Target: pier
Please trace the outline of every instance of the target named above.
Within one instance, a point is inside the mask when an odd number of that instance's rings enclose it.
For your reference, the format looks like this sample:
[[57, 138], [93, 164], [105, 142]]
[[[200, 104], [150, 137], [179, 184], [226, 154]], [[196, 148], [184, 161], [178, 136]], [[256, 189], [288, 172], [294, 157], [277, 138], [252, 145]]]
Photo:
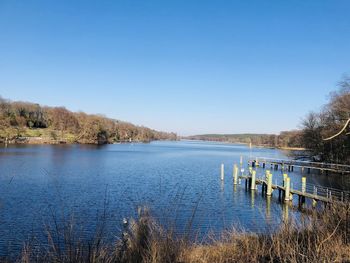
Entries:
[[269, 168], [272, 170], [279, 170], [293, 172], [295, 167], [296, 168], [300, 169], [301, 173], [306, 173], [310, 174], [312, 170], [317, 171], [321, 174], [325, 173], [328, 174], [332, 173], [339, 174], [350, 174], [350, 165], [327, 163], [315, 162], [309, 161], [293, 160], [277, 159], [261, 157], [256, 157], [249, 160], [248, 164], [255, 168], [260, 166], [264, 168]]
[[[245, 181], [245, 189], [248, 190], [255, 191], [259, 190], [258, 186], [260, 186], [262, 196], [263, 195], [270, 196], [277, 192], [278, 192], [278, 199], [283, 202], [287, 203], [292, 202], [295, 195], [298, 199], [298, 204], [301, 208], [305, 204], [307, 199], [311, 201], [314, 208], [319, 201], [325, 205], [327, 205], [336, 202], [350, 202], [350, 191], [346, 191], [338, 189], [324, 187], [319, 185], [307, 184], [305, 175], [301, 178], [301, 182], [296, 182], [296, 186], [301, 183], [299, 187], [294, 187], [293, 183], [287, 173], [282, 173], [282, 177], [283, 181], [279, 184], [276, 182], [278, 181], [275, 177], [275, 183], [273, 183], [273, 175], [271, 171], [266, 168], [267, 159], [261, 159], [260, 163], [263, 169], [258, 170], [259, 164], [256, 160], [256, 163], [250, 162], [249, 168], [245, 175], [243, 170], [242, 161], [240, 162], [241, 172], [239, 176], [239, 169], [237, 163], [233, 167], [233, 185], [241, 184], [241, 181]], [[224, 164], [221, 164], [221, 180], [224, 180], [225, 169], [224, 168]], [[289, 162], [283, 162], [282, 167], [294, 165], [297, 166], [291, 161]], [[270, 163], [274, 165], [273, 168], [281, 163]], [[256, 175], [260, 170], [260, 176]], [[275, 176], [281, 177], [281, 173]]]

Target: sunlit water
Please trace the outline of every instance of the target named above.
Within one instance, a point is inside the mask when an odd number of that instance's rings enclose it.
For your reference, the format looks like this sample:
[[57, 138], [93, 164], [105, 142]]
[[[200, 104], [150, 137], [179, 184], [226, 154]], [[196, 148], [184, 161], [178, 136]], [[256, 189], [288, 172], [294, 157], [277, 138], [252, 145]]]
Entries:
[[[0, 254], [7, 254], [19, 251], [25, 241], [32, 237], [43, 241], [45, 227], [52, 226], [54, 221], [61, 223], [72, 217], [82, 237], [87, 239], [93, 236], [97, 223], [106, 222], [106, 237], [111, 240], [116, 239], [120, 231], [122, 218], [136, 217], [137, 207], [142, 205], [150, 208], [152, 215], [165, 225], [174, 227], [179, 234], [189, 229], [200, 238], [211, 232], [217, 233], [236, 225], [249, 231], [260, 232], [276, 228], [286, 216], [298, 220], [301, 215], [296, 209], [287, 208], [279, 203], [276, 196], [269, 200], [262, 196], [260, 189], [255, 192], [245, 191], [244, 184], [233, 186], [232, 177], [232, 168], [234, 163], [238, 164], [242, 154], [245, 165], [249, 157], [257, 156], [287, 159], [286, 153], [279, 150], [259, 148], [250, 149], [244, 145], [222, 144], [218, 143], [179, 141], [181, 142], [153, 142], [149, 144], [125, 144], [100, 146], [82, 145], [72, 145], [12, 146], [0, 148]], [[349, 181], [341, 177], [312, 174], [307, 176], [307, 182], [339, 188], [349, 186]], [[297, 170], [290, 174], [294, 188], [300, 187], [301, 175]], [[220, 179], [220, 163], [225, 163], [225, 178], [223, 183]], [[281, 180], [282, 176], [280, 171], [274, 171], [273, 182]], [[265, 172], [261, 169], [258, 173], [258, 177]]]

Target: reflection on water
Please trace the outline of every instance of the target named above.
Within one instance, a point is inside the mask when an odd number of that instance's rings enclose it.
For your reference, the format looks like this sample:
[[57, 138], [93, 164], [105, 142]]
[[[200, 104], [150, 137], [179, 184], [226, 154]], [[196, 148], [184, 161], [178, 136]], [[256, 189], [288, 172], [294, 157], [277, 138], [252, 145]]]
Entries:
[[[261, 156], [273, 158], [286, 158], [285, 153], [278, 150], [258, 148], [250, 149], [243, 145], [179, 141], [181, 142], [155, 142], [148, 144], [126, 144], [98, 146], [94, 145], [25, 145], [0, 147], [0, 252], [20, 250], [24, 240], [30, 237], [43, 239], [43, 225], [55, 220], [61, 224], [68, 215], [73, 215], [75, 221], [82, 230], [82, 235], [87, 238], [92, 235], [100, 219], [99, 215], [104, 214], [107, 220], [106, 231], [111, 239], [115, 238], [119, 230], [122, 217], [135, 217], [138, 205], [145, 205], [150, 207], [152, 213], [161, 223], [174, 225], [179, 233], [183, 232], [194, 214], [192, 228], [195, 233], [202, 235], [210, 230], [218, 232], [237, 223], [247, 230], [256, 232], [265, 231], [291, 217], [299, 217], [300, 213], [278, 203], [278, 193], [268, 198], [260, 194], [261, 190], [244, 190], [244, 184], [233, 185], [232, 170], [234, 164], [240, 164], [240, 156], [243, 156], [243, 168], [247, 170], [246, 164], [249, 156]], [[336, 187], [348, 187], [350, 183], [343, 177], [309, 174], [306, 182]], [[290, 175], [294, 188], [301, 187], [301, 172], [294, 170]], [[272, 171], [274, 179], [281, 183], [283, 179], [282, 171]], [[220, 166], [222, 162], [225, 166], [225, 179], [220, 181]], [[265, 170], [258, 168], [257, 178], [264, 176]]]

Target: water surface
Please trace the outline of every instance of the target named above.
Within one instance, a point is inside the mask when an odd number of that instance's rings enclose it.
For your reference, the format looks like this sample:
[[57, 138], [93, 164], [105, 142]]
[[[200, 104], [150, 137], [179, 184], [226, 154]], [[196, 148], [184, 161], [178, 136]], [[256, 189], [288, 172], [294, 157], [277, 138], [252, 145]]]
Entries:
[[[43, 239], [43, 229], [56, 221], [61, 223], [69, 218], [77, 225], [82, 237], [87, 239], [93, 236], [97, 223], [105, 220], [108, 239], [115, 239], [118, 235], [123, 217], [134, 217], [138, 206], [144, 205], [150, 208], [153, 216], [166, 225], [173, 225], [179, 233], [187, 231], [188, 223], [192, 223], [190, 229], [201, 236], [209, 231], [218, 232], [237, 224], [249, 231], [258, 232], [276, 228], [287, 214], [298, 219], [300, 215], [298, 211], [284, 207], [277, 201], [277, 197], [268, 200], [260, 194], [260, 190], [256, 192], [245, 191], [244, 184], [233, 187], [232, 180], [232, 167], [234, 163], [239, 164], [239, 157], [243, 156], [245, 165], [250, 157], [258, 156], [287, 159], [286, 152], [274, 149], [255, 148], [251, 149], [243, 145], [188, 141], [178, 142], [154, 142], [147, 144], [124, 144], [99, 146], [89, 145], [23, 145], [0, 148], [0, 254], [17, 252], [28, 238]], [[349, 187], [349, 180], [340, 177], [312, 174], [307, 176], [307, 182], [334, 187]], [[295, 188], [299, 187], [301, 175], [297, 170], [290, 174]], [[225, 163], [225, 178], [223, 183], [220, 179], [220, 163]], [[282, 177], [280, 171], [275, 171], [273, 181], [280, 181]], [[258, 176], [262, 175], [264, 171], [260, 169]]]

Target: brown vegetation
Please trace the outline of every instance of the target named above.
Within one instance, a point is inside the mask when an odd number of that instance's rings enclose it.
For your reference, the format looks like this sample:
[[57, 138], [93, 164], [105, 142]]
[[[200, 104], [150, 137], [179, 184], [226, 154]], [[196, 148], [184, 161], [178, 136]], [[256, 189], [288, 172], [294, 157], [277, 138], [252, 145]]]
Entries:
[[156, 131], [145, 127], [137, 126], [126, 122], [110, 119], [100, 115], [89, 115], [82, 112], [75, 113], [68, 110], [63, 107], [44, 107], [37, 104], [22, 102], [11, 102], [0, 97], [0, 142], [7, 139], [11, 142], [64, 143], [85, 143], [98, 144], [129, 141], [147, 141], [165, 139], [175, 140], [177, 138], [176, 134]]
[[294, 131], [282, 131], [279, 135], [269, 134], [211, 134], [190, 136], [186, 138], [189, 139], [197, 140], [214, 141], [223, 142], [238, 143], [243, 143], [247, 144], [252, 143], [252, 145], [271, 147], [285, 148], [289, 147], [302, 148], [301, 139], [301, 131], [296, 130]]
[[335, 134], [343, 128], [350, 116], [350, 77], [344, 77], [342, 81], [339, 84], [339, 90], [330, 94], [330, 101], [324, 106], [320, 112], [312, 112], [307, 115], [303, 122], [302, 140], [302, 144], [311, 151], [313, 155], [318, 155], [320, 160], [324, 161], [350, 164], [350, 144], [349, 127], [345, 127], [345, 131], [330, 140], [326, 140], [324, 139]]
[[82, 262], [159, 263], [173, 262], [194, 263], [262, 262], [350, 262], [350, 204], [338, 204], [320, 213], [311, 213], [306, 220], [298, 224], [286, 223], [270, 234], [255, 234], [234, 230], [224, 233], [221, 238], [205, 244], [192, 241], [186, 238], [177, 237], [172, 230], [165, 230], [156, 223], [145, 209], [140, 211], [138, 220], [131, 221], [120, 239], [115, 245], [104, 244], [100, 236], [93, 242], [86, 244], [72, 235], [72, 225], [67, 225], [67, 230], [60, 233], [63, 244], [59, 245], [51, 232], [48, 232], [49, 246], [34, 247], [29, 243], [24, 246], [22, 253], [18, 260], [20, 262]]

